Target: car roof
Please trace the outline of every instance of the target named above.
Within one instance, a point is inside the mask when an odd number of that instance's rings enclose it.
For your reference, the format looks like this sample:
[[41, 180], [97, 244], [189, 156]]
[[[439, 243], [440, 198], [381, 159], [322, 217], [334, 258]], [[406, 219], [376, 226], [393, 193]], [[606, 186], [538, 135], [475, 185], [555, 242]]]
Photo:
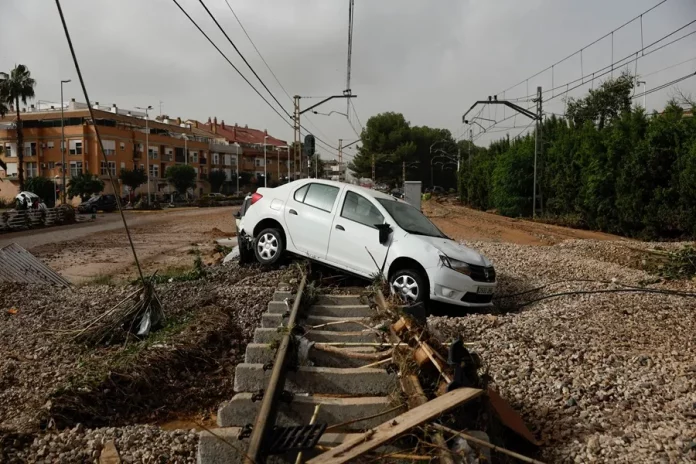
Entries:
[[299, 186], [308, 183], [321, 183], [327, 185], [332, 185], [339, 188], [346, 187], [351, 190], [374, 198], [378, 198], [394, 200], [393, 196], [375, 190], [366, 188], [356, 185], [343, 182], [320, 179], [300, 179], [284, 185], [291, 186], [290, 188], [295, 185]]

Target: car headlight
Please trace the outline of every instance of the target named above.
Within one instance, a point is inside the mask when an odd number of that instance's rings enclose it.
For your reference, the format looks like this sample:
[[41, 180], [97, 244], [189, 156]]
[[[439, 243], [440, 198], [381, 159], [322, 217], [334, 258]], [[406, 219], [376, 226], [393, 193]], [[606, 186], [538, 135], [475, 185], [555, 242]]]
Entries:
[[470, 276], [472, 272], [471, 267], [465, 262], [450, 258], [444, 255], [441, 255], [441, 259], [444, 265], [448, 267], [457, 272]]

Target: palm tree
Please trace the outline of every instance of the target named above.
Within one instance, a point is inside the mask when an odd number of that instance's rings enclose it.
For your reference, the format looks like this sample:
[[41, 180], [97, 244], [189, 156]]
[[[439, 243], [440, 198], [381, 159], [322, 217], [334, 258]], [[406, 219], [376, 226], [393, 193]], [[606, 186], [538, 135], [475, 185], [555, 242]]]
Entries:
[[25, 65], [17, 65], [9, 74], [5, 73], [0, 73], [0, 94], [6, 103], [13, 104], [16, 111], [17, 150], [18, 162], [18, 173], [19, 187], [20, 191], [24, 190], [24, 145], [22, 124], [20, 112], [20, 99], [25, 106], [28, 99], [32, 99], [35, 95], [34, 88], [36, 84], [35, 80], [31, 77], [30, 72]]
[[[7, 75], [0, 72], [0, 119], [4, 117], [8, 112], [9, 110], [5, 103], [6, 99], [3, 82]], [[4, 161], [0, 159], [0, 168], [6, 171], [7, 167]], [[0, 146], [0, 153], [2, 153], [5, 147]]]

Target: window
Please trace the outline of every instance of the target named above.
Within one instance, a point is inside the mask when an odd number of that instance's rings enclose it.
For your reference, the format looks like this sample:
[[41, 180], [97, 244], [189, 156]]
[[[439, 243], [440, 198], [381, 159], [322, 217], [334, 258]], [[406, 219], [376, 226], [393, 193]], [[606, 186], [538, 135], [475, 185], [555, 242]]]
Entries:
[[155, 145], [155, 147], [149, 146], [148, 149], [148, 155], [150, 159], [158, 159], [158, 149]]
[[445, 237], [439, 229], [424, 215], [417, 209], [407, 203], [386, 199], [379, 199], [378, 201], [392, 217], [401, 228], [410, 233], [427, 236], [438, 237]]
[[216, 164], [215, 165], [219, 164], [219, 153], [213, 153], [213, 160], [212, 164]]
[[121, 162], [120, 164], [120, 168], [121, 170], [126, 169], [126, 164], [125, 162]]
[[197, 163], [198, 161], [198, 153], [194, 151], [192, 152], [190, 152], [190, 157], [189, 162], [192, 163]]
[[71, 161], [70, 164], [70, 176], [73, 177], [77, 176], [82, 173], [82, 162]]
[[47, 148], [54, 148], [54, 146], [55, 146], [53, 141], [49, 141], [48, 143], [47, 141]]
[[125, 144], [124, 142], [120, 142], [120, 148], [121, 150], [125, 150]]
[[376, 224], [380, 224], [384, 223], [384, 217], [374, 205], [374, 204], [365, 198], [353, 192], [347, 192], [341, 213], [341, 216], [348, 219], [370, 227], [374, 228]]
[[150, 178], [156, 179], [159, 178], [159, 166], [157, 165], [150, 165], [150, 169], [149, 174]]
[[105, 155], [108, 156], [113, 156], [115, 153], [115, 141], [111, 140], [102, 140], [103, 147]]
[[11, 157], [15, 156], [13, 154], [12, 145], [8, 144], [6, 144], [5, 147], [5, 156], [7, 157]]
[[82, 153], [82, 141], [80, 140], [70, 140], [69, 143], [69, 154], [72, 155], [81, 155]]
[[334, 203], [339, 191], [339, 188], [333, 186], [316, 183], [312, 183], [301, 188], [296, 191], [294, 197], [296, 201], [301, 202], [307, 205], [329, 212], [332, 210]]
[[36, 162], [28, 162], [30, 163], [26, 163], [26, 172], [27, 178], [30, 178], [38, 176], [38, 167]]
[[102, 161], [101, 163], [101, 167], [100, 171], [101, 175], [108, 175], [110, 171], [112, 176], [116, 176], [116, 163], [112, 161], [108, 161], [108, 164]]
[[48, 169], [54, 169], [55, 167], [55, 162], [48, 162]]
[[255, 158], [255, 166], [259, 167], [263, 167], [264, 165], [264, 160], [261, 158]]
[[23, 145], [25, 145], [25, 156], [35, 156], [36, 154], [36, 143], [34, 142], [27, 142]]

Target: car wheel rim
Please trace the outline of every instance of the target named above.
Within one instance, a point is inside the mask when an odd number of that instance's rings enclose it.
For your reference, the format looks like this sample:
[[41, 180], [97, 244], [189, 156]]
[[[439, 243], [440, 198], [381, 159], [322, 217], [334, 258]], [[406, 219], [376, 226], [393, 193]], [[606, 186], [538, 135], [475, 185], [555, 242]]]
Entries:
[[272, 234], [268, 233], [261, 236], [257, 244], [257, 249], [260, 256], [263, 260], [269, 260], [273, 258], [276, 254], [278, 250], [278, 239]]
[[416, 301], [418, 297], [419, 291], [418, 285], [416, 281], [411, 276], [405, 275], [397, 276], [392, 283], [392, 289], [393, 293], [399, 296], [406, 301]]

